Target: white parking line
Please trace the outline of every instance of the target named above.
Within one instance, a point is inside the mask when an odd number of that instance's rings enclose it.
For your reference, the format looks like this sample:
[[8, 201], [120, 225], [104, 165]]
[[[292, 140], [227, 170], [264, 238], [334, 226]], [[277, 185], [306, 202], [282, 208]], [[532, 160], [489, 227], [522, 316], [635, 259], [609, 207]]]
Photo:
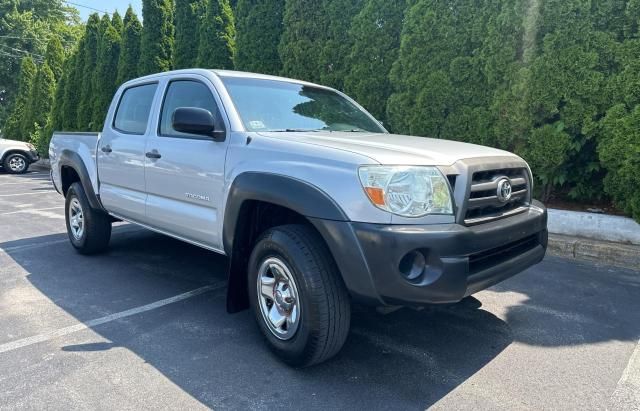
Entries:
[[5, 194], [0, 194], [0, 197], [8, 197], [15, 196], [30, 195], [41, 194], [54, 193], [57, 191], [53, 190], [40, 190], [42, 191], [34, 192], [23, 193]]
[[11, 185], [16, 185], [35, 184], [39, 184], [51, 186], [53, 185], [48, 181], [34, 180], [26, 180], [28, 181], [20, 182], [0, 183], [0, 186]]
[[640, 410], [640, 341], [638, 341], [634, 351], [625, 369], [609, 402], [608, 410], [618, 410], [623, 411]]
[[0, 252], [4, 252], [6, 254], [17, 251], [51, 245], [67, 242], [70, 240], [66, 238], [65, 239], [55, 240], [36, 243], [27, 244], [10, 247], [4, 248], [0, 247]]
[[50, 340], [56, 338], [74, 333], [90, 328], [117, 320], [149, 311], [199, 295], [209, 291], [221, 289], [225, 287], [227, 283], [219, 283], [198, 288], [178, 295], [141, 306], [75, 325], [11, 342], [0, 345], [0, 354]]
[[62, 209], [65, 207], [63, 206], [55, 206], [57, 207], [53, 207], [38, 209], [22, 209], [15, 211], [10, 212], [0, 213], [0, 215], [8, 215], [22, 213], [30, 213], [42, 211], [57, 209]]

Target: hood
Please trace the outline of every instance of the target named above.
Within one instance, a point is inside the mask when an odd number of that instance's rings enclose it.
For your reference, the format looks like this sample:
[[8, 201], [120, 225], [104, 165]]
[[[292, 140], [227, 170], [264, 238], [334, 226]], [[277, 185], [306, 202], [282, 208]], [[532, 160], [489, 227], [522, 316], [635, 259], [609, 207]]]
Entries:
[[23, 147], [29, 149], [34, 146], [32, 144], [27, 142], [15, 140], [11, 140], [3, 138], [0, 138], [0, 146], [5, 147]]
[[423, 165], [448, 166], [459, 160], [484, 157], [507, 157], [520, 158], [510, 152], [478, 145], [447, 140], [391, 134], [351, 132], [322, 132], [260, 132], [263, 136], [289, 140], [352, 152], [366, 156], [383, 165]]

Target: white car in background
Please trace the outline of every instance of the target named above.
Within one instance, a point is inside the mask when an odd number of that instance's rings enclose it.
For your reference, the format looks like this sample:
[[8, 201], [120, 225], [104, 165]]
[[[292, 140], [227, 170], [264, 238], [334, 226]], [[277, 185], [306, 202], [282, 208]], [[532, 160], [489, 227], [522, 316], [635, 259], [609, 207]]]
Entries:
[[27, 172], [30, 165], [38, 160], [39, 156], [35, 148], [32, 144], [26, 142], [11, 140], [0, 138], [0, 164], [4, 169], [7, 172], [11, 174], [22, 174]]

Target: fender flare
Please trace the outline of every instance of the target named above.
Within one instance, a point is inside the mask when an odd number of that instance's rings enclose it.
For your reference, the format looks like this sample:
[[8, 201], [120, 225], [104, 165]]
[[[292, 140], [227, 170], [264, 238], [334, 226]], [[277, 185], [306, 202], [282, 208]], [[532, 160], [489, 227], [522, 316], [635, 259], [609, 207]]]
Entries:
[[106, 212], [94, 190], [91, 180], [85, 165], [81, 157], [76, 153], [70, 150], [63, 150], [59, 156], [58, 165], [60, 175], [62, 175], [62, 167], [70, 167], [78, 174], [91, 208]]
[[226, 253], [230, 255], [233, 247], [236, 228], [241, 208], [245, 201], [250, 200], [262, 201], [290, 209], [305, 217], [341, 221], [349, 221], [348, 217], [336, 202], [327, 194], [319, 188], [301, 180], [291, 177], [277, 174], [262, 172], [246, 172], [237, 176], [231, 186], [227, 198], [227, 202], [225, 210], [223, 229], [223, 244]]
[[244, 243], [243, 239], [236, 239], [237, 224], [242, 212], [243, 205], [248, 201], [262, 201], [287, 208], [307, 218], [323, 219], [341, 221], [350, 221], [345, 213], [331, 197], [319, 188], [301, 180], [287, 176], [277, 174], [261, 172], [246, 172], [237, 176], [230, 187], [225, 210], [223, 226], [223, 243], [225, 252], [230, 258], [228, 273], [227, 302], [227, 311], [231, 313], [238, 312], [248, 308], [249, 304], [247, 292], [247, 254], [251, 251], [241, 249], [239, 244]]

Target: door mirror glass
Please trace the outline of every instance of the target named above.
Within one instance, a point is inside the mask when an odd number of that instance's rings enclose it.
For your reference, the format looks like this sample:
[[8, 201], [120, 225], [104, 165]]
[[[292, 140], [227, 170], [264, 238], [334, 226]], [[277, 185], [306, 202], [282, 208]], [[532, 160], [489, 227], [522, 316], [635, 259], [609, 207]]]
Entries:
[[218, 137], [215, 128], [215, 122], [212, 113], [208, 110], [195, 107], [180, 107], [173, 112], [172, 119], [172, 126], [174, 130], [179, 132], [213, 137], [214, 138]]

